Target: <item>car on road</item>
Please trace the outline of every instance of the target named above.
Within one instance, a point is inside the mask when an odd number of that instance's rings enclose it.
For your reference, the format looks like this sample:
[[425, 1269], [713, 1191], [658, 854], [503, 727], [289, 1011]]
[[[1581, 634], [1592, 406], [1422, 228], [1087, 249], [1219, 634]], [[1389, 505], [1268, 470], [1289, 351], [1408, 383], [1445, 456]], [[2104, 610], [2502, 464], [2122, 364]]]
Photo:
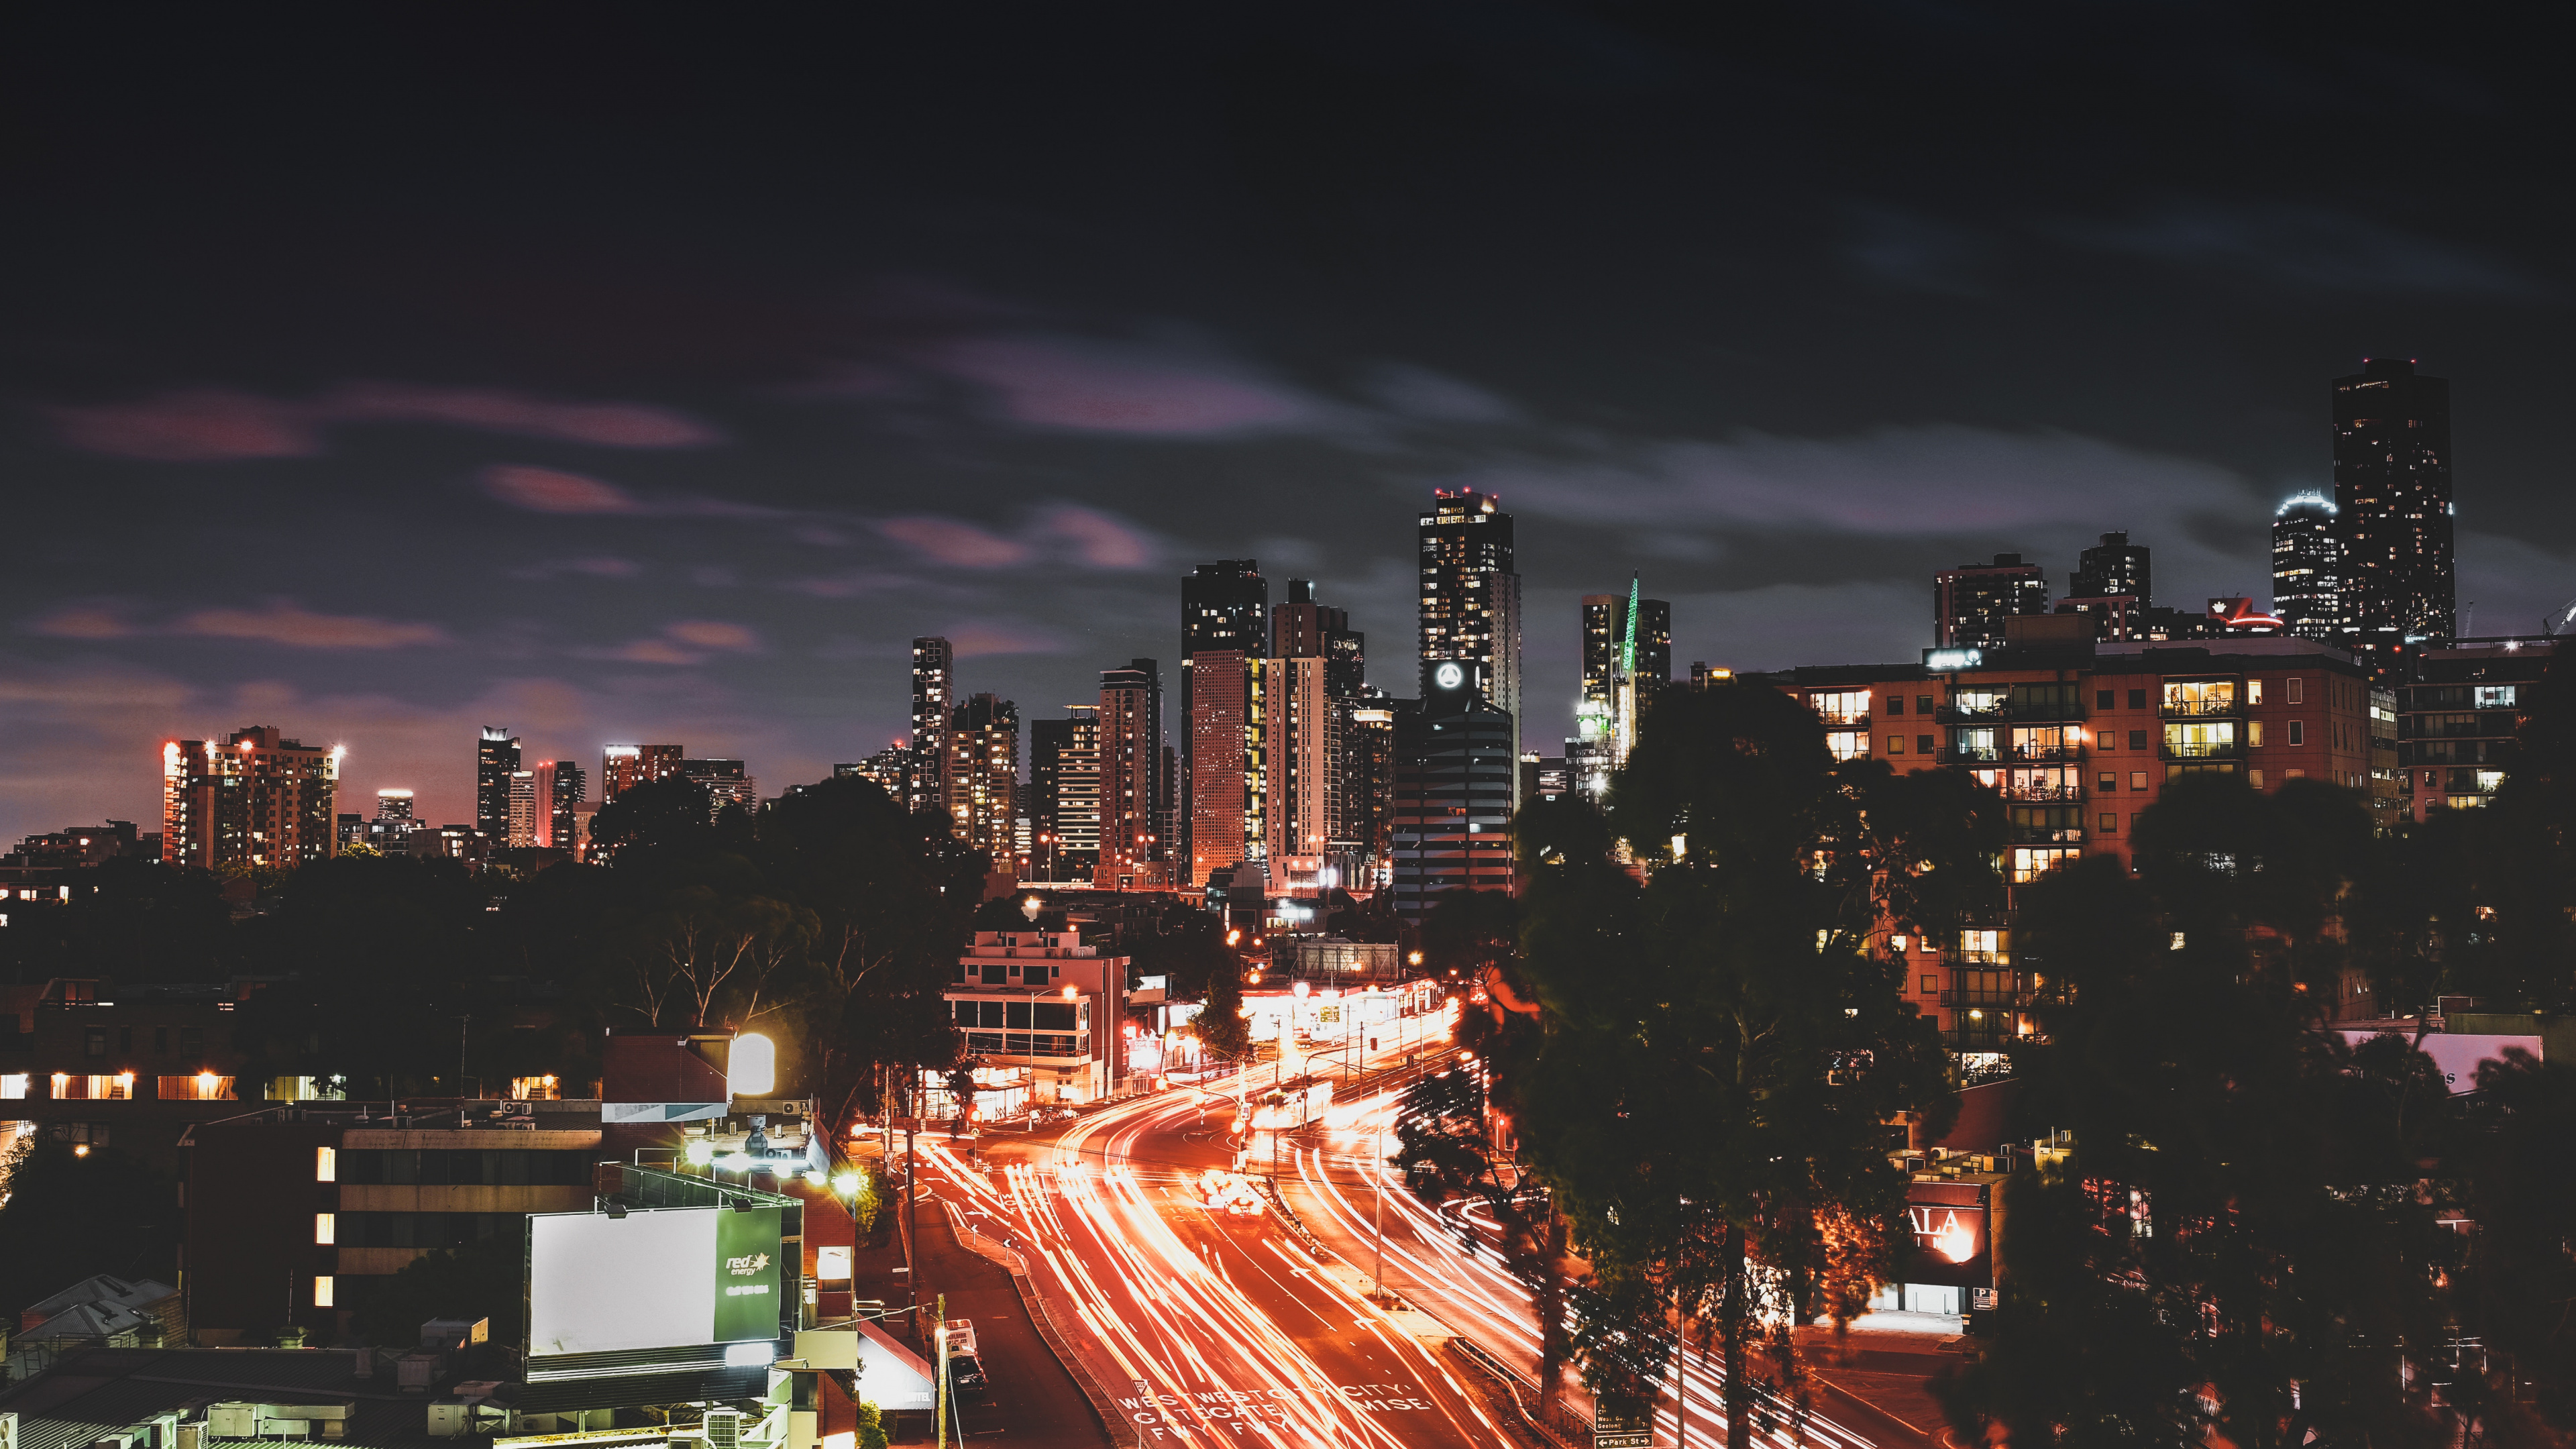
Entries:
[[990, 1390], [990, 1381], [981, 1363], [972, 1319], [944, 1320], [949, 1381], [953, 1391], [962, 1397], [980, 1398]]

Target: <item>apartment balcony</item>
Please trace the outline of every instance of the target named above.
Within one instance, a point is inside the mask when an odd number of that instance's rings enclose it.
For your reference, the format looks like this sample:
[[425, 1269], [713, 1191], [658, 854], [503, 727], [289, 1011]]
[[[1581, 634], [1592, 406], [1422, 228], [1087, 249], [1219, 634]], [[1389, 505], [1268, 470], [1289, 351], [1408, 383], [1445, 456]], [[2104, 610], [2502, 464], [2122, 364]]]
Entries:
[[2025, 990], [1997, 991], [1982, 989], [1953, 989], [1944, 990], [1938, 994], [1938, 1005], [1945, 1009], [1980, 1010], [1991, 1014], [2017, 1012], [2028, 1005], [2031, 993]]
[[1982, 707], [1968, 707], [1950, 704], [1937, 706], [1936, 717], [1943, 722], [1968, 723], [1999, 722], [2012, 717], [2007, 706], [2002, 701], [1993, 705]]
[[2233, 695], [2221, 697], [2196, 699], [2168, 699], [2161, 704], [2160, 713], [2163, 718], [2174, 719], [2233, 717], [2243, 714], [2242, 702]]
[[1820, 721], [1829, 729], [1868, 729], [1872, 723], [1872, 716], [1867, 712], [1852, 714], [1819, 712]]
[[2080, 784], [2066, 785], [2004, 787], [2000, 792], [2008, 801], [2023, 802], [2081, 802], [2087, 798], [2087, 789]]
[[2087, 836], [2080, 826], [2027, 825], [2016, 823], [2010, 829], [2011, 843], [2019, 845], [2051, 844], [2070, 845], [2081, 845]]
[[2229, 760], [2241, 758], [2243, 750], [2241, 743], [2232, 741], [2199, 743], [2166, 741], [2161, 747], [2161, 757], [2168, 760]]
[[2081, 744], [2068, 743], [2052, 746], [2021, 745], [2005, 747], [2002, 752], [2004, 760], [2016, 763], [2080, 762], [2085, 756], [2085, 750]]
[[1945, 763], [1966, 764], [1989, 763], [1999, 763], [2006, 757], [2005, 752], [1997, 747], [1989, 746], [1969, 746], [1953, 744], [1942, 751], [1941, 757]]

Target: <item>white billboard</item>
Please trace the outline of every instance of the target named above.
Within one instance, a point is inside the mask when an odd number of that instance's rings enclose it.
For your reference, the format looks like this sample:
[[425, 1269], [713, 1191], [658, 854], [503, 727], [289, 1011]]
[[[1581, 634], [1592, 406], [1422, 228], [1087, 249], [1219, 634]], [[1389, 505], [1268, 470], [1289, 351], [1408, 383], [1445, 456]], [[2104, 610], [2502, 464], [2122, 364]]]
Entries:
[[531, 1355], [579, 1354], [708, 1343], [718, 1285], [705, 1268], [716, 1256], [719, 1209], [633, 1210], [620, 1218], [599, 1214], [539, 1214], [530, 1216], [529, 1323]]

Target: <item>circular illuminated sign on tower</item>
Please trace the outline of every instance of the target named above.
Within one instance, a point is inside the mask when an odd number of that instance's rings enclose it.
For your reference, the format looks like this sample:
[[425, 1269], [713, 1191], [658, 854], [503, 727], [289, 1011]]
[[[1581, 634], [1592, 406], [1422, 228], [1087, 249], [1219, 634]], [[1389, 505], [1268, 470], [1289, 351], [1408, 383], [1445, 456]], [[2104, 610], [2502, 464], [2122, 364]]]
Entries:
[[1454, 662], [1445, 662], [1438, 665], [1434, 673], [1434, 682], [1441, 689], [1456, 689], [1462, 685], [1465, 677], [1464, 672], [1460, 665]]

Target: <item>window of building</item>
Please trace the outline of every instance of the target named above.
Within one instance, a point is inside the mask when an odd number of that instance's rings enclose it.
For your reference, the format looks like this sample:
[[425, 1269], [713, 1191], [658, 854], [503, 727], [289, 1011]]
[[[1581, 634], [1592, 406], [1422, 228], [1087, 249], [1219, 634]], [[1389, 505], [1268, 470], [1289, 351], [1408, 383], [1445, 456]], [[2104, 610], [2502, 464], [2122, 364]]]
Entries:
[[2081, 847], [2014, 847], [2011, 860], [2011, 879], [2014, 884], [2028, 884], [2050, 870], [2079, 858], [2081, 854]]
[[2258, 719], [2247, 721], [2247, 739], [2249, 748], [2260, 748], [2265, 744], [2264, 722]]
[[93, 1026], [85, 1029], [84, 1046], [84, 1055], [91, 1058], [104, 1058], [107, 1053], [107, 1028], [103, 1026]]
[[134, 1078], [132, 1073], [114, 1074], [70, 1074], [57, 1072], [51, 1075], [52, 1097], [65, 1100], [123, 1100], [131, 1097]]
[[2234, 755], [2238, 746], [2236, 722], [2220, 721], [2167, 723], [2164, 728], [2164, 750], [2169, 757], [2189, 759]]
[[2128, 689], [2128, 708], [2133, 709], [2145, 709], [2148, 705], [2148, 691], [2143, 688]]
[[2511, 708], [2517, 706], [2518, 686], [2513, 684], [2488, 686], [2476, 686], [2471, 689], [2472, 705], [2478, 709]]
[[2303, 703], [2303, 678], [2296, 676], [2286, 679], [2287, 702], [2294, 705]]
[[1838, 762], [1867, 757], [1868, 752], [1868, 735], [1858, 731], [1829, 731], [1826, 736], [1829, 752]]
[[1960, 717], [1970, 717], [1998, 714], [2003, 710], [2008, 691], [2004, 687], [1958, 688], [1951, 695], [1951, 708]]
[[[2250, 786], [2256, 790], [2261, 790], [2264, 786], [2264, 775], [2262, 769], [2249, 769], [2248, 776]], [[2294, 777], [2299, 773], [2293, 770], [2290, 775]]]
[[328, 1212], [317, 1212], [315, 1216], [315, 1231], [314, 1242], [318, 1245], [333, 1245], [335, 1241], [335, 1214]]
[[1809, 697], [1811, 705], [1827, 724], [1853, 724], [1866, 721], [1869, 717], [1870, 694], [1865, 691], [1818, 692]]
[[191, 1075], [163, 1075], [157, 1078], [157, 1093], [160, 1100], [229, 1100], [233, 1094], [234, 1078], [206, 1071]]
[[2134, 751], [2149, 749], [2149, 731], [2143, 730], [2133, 730], [2128, 733], [2127, 748]]
[[1960, 960], [1965, 963], [1989, 964], [2005, 960], [2002, 932], [1989, 929], [1963, 929], [1960, 934]]
[[1937, 753], [1937, 736], [1932, 734], [1920, 734], [1915, 737], [1916, 753], [1920, 755], [1931, 755]]
[[2134, 792], [2142, 792], [2148, 788], [2148, 774], [2144, 771], [2132, 771], [2129, 778], [2129, 788]]
[[1887, 754], [1891, 756], [1900, 756], [1906, 753], [1906, 737], [1902, 735], [1889, 735], [1886, 740], [1886, 746]]
[[1934, 974], [1922, 974], [1920, 978], [1919, 992], [1923, 995], [1935, 997], [1938, 993], [1938, 976]]
[[1916, 713], [1922, 715], [1931, 715], [1934, 711], [1934, 697], [1929, 695], [1921, 695], [1916, 697]]
[[318, 1308], [329, 1308], [335, 1306], [335, 1287], [333, 1275], [316, 1275], [313, 1280], [313, 1305]]
[[2252, 679], [2247, 682], [2247, 698], [2250, 705], [2261, 705], [2264, 701], [2263, 681], [2259, 679]]
[[2116, 691], [2109, 689], [2101, 689], [2096, 691], [2096, 707], [2100, 709], [2110, 709], [2115, 707]]
[[28, 1097], [30, 1085], [30, 1074], [26, 1073], [0, 1074], [0, 1100], [22, 1100]]
[[1997, 737], [1998, 731], [1991, 727], [1959, 728], [1953, 732], [1954, 758], [1964, 761], [1994, 760], [2000, 758]]
[[2104, 793], [2116, 793], [2118, 789], [2119, 777], [2116, 772], [2100, 772], [2097, 777], [2097, 789]]
[[1891, 695], [1886, 698], [1886, 712], [1893, 717], [1905, 714], [1905, 701], [1902, 695]]
[[2304, 744], [2304, 728], [2303, 721], [2293, 720], [2287, 722], [2287, 739], [2289, 744], [2293, 746], [2299, 746]]
[[2118, 817], [2116, 814], [2106, 812], [2099, 815], [2098, 827], [2101, 833], [2116, 833]]
[[337, 1155], [334, 1148], [327, 1146], [320, 1146], [316, 1149], [316, 1171], [315, 1182], [333, 1182], [337, 1180]]
[[2237, 684], [2233, 679], [2219, 680], [2167, 680], [2163, 687], [2163, 712], [2170, 715], [2187, 716], [2233, 713], [2237, 706]]

